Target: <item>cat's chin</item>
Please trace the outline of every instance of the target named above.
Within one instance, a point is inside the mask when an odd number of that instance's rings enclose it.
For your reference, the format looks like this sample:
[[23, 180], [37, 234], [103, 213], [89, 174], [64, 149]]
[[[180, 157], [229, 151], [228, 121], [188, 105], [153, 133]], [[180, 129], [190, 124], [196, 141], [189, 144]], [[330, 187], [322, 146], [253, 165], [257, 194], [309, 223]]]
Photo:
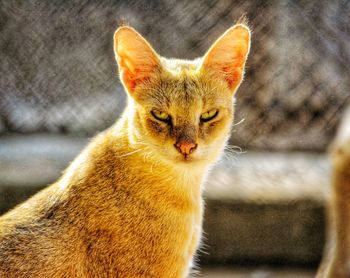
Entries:
[[186, 157], [182, 156], [181, 158], [180, 156], [178, 160], [183, 163], [191, 163], [197, 161], [194, 157], [188, 156]]

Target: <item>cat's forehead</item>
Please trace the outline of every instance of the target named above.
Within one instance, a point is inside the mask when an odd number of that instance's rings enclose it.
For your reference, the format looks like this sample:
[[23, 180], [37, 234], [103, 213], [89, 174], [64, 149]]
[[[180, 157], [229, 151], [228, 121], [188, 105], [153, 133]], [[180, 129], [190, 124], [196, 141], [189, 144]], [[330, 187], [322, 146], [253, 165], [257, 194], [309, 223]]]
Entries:
[[171, 104], [189, 106], [193, 105], [197, 106], [199, 104], [203, 106], [207, 105], [214, 105], [218, 102], [222, 102], [227, 103], [227, 97], [231, 97], [222, 93], [212, 81], [201, 74], [198, 69], [200, 63], [202, 62], [198, 59], [193, 61], [169, 59], [165, 60], [167, 64], [161, 77], [160, 90], [165, 99]]
[[230, 103], [227, 99], [231, 95], [225, 95], [221, 89], [220, 91], [213, 80], [202, 75], [199, 70], [201, 59], [193, 60], [193, 61], [173, 59], [162, 59], [162, 71], [157, 82], [153, 88], [148, 88], [147, 91], [145, 100], [151, 106], [156, 105], [159, 109], [164, 108], [176, 107], [176, 110], [200, 110], [204, 108], [218, 106], [224, 107]]
[[176, 59], [172, 58], [170, 59], [166, 58], [162, 58], [161, 61], [163, 68], [169, 72], [175, 75], [179, 75], [184, 73], [185, 72], [195, 72], [198, 70], [201, 63], [201, 58], [200, 58], [193, 60]]
[[199, 59], [191, 61], [187, 60], [173, 59], [167, 59], [163, 58], [162, 60], [163, 72], [160, 83], [161, 89], [164, 95], [170, 102], [175, 103], [180, 103], [184, 102], [188, 105], [195, 104], [199, 101], [205, 98], [203, 85], [199, 77], [198, 72]]
[[186, 69], [179, 74], [174, 75], [172, 74], [163, 76], [160, 85], [160, 89], [163, 99], [167, 101], [168, 106], [174, 105], [179, 106], [187, 107], [192, 106], [196, 106], [202, 103], [202, 102], [206, 102], [209, 96], [209, 94], [207, 97], [205, 93], [206, 89], [201, 82], [195, 75], [191, 75]]

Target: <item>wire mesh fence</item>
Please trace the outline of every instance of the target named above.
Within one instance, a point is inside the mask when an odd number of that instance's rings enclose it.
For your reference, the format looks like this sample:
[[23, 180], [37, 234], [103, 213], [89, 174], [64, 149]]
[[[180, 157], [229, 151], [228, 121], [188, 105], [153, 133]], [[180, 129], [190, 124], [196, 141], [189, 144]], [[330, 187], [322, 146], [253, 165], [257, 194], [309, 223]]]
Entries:
[[248, 63], [245, 80], [237, 95], [236, 122], [244, 121], [235, 127], [232, 139], [233, 143], [246, 148], [297, 150], [324, 150], [332, 139], [342, 111], [350, 102], [350, 1], [305, 1], [263, 1], [259, 0], [239, 1], [187, 1], [183, 0], [133, 1], [11, 1], [1, 0], [0, 8], [0, 133], [19, 132], [23, 133], [42, 132], [90, 135], [111, 125], [125, 106], [125, 95], [118, 79], [112, 41], [114, 31], [122, 19], [141, 32], [162, 56], [192, 59], [203, 55], [212, 42], [245, 12], [249, 19], [253, 32], [252, 48]]

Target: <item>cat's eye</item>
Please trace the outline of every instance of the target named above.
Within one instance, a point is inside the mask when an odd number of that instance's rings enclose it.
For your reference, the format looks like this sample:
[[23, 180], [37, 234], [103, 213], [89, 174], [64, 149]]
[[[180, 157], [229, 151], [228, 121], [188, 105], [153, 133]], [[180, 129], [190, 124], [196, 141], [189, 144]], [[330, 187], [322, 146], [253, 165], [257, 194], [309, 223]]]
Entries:
[[200, 120], [203, 122], [207, 122], [213, 119], [217, 116], [219, 111], [217, 109], [213, 109], [211, 110], [210, 110], [206, 112], [201, 115]]
[[156, 119], [164, 122], [168, 122], [170, 120], [170, 116], [166, 113], [162, 111], [156, 110], [152, 110], [151, 113], [155, 119], [156, 117]]

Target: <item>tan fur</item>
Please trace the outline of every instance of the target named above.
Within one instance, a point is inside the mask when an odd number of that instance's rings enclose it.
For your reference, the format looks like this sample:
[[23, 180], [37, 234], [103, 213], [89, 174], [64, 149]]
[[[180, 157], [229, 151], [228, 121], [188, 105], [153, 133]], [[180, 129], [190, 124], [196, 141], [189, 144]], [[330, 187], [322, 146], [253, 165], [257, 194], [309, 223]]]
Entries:
[[[187, 61], [161, 58], [135, 30], [125, 26], [118, 29], [115, 34], [115, 50], [122, 81], [128, 94], [128, 105], [120, 120], [108, 130], [98, 135], [74, 161], [58, 181], [0, 218], [0, 277], [186, 277], [201, 237], [203, 206], [202, 194], [203, 182], [209, 165], [218, 159], [228, 136], [233, 117], [233, 95], [242, 80], [245, 61], [249, 50], [250, 38], [249, 28], [241, 24], [233, 27], [215, 43], [221, 51], [213, 47], [206, 55], [210, 60], [202, 59]], [[194, 142], [199, 145], [191, 155], [184, 157], [173, 145], [178, 142]], [[171, 115], [171, 123], [160, 122], [151, 115], [154, 108]], [[200, 115], [214, 108], [219, 110], [218, 116], [210, 122], [200, 122]]]
[[346, 278], [350, 277], [350, 109], [349, 109], [346, 116], [343, 121], [336, 138], [331, 149], [332, 171], [332, 194], [329, 205], [328, 220], [328, 240], [324, 258], [317, 275], [318, 278]]

